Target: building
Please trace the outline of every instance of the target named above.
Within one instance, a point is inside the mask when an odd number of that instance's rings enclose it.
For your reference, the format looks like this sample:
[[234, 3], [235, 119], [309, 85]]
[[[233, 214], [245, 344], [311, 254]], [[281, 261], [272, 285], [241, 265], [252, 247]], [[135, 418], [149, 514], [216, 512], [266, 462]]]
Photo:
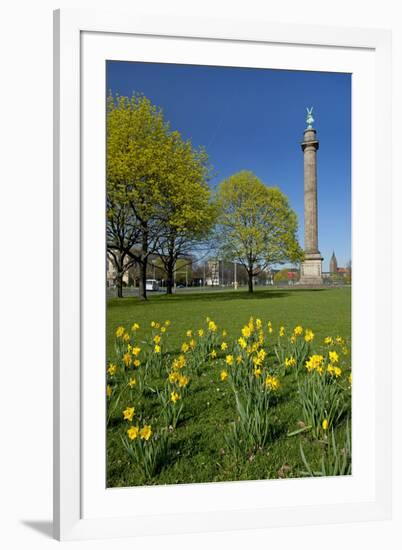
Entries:
[[337, 273], [338, 269], [337, 259], [335, 255], [334, 250], [330, 260], [329, 267], [329, 271], [332, 275], [333, 274]]
[[[166, 282], [166, 272], [162, 261], [159, 255], [155, 254], [150, 254], [148, 258], [147, 273], [147, 278], [158, 280], [163, 287]], [[182, 255], [177, 259], [176, 266], [176, 270], [175, 274], [176, 278], [187, 285], [191, 283], [192, 279], [192, 268], [193, 258], [189, 255]], [[138, 286], [140, 274], [139, 266], [135, 263], [123, 273], [123, 286]], [[109, 254], [107, 254], [106, 277], [106, 283], [107, 287], [115, 287], [117, 274], [114, 262]], [[125, 265], [130, 261], [128, 256]]]
[[211, 259], [207, 261], [207, 274], [205, 280], [205, 284], [208, 286], [219, 286], [220, 282], [220, 263], [218, 259]]

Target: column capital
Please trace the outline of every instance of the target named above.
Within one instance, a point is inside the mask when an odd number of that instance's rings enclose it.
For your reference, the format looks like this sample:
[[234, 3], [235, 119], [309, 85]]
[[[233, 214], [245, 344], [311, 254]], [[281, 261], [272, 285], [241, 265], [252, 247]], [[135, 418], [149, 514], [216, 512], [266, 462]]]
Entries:
[[301, 142], [301, 147], [303, 151], [304, 152], [306, 148], [312, 148], [317, 151], [319, 148], [319, 141], [317, 140], [307, 140], [309, 141], [305, 141]]

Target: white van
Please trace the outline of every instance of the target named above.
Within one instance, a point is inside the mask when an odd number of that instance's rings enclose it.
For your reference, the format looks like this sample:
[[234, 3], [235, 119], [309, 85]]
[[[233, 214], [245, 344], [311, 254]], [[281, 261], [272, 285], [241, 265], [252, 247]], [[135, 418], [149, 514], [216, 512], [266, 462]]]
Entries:
[[146, 291], [159, 291], [159, 285], [157, 280], [153, 279], [147, 279], [146, 282]]

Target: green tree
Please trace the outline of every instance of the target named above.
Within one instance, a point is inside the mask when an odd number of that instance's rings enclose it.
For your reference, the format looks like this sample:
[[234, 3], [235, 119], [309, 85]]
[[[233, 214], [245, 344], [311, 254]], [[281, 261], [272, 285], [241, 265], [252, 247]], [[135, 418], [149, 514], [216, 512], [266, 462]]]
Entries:
[[190, 255], [195, 249], [199, 251], [203, 247], [215, 223], [216, 215], [216, 207], [212, 200], [212, 194], [207, 182], [209, 178], [211, 170], [206, 152], [203, 148], [194, 149], [190, 141], [184, 141], [178, 131], [171, 133], [169, 147], [170, 151], [167, 160], [166, 177], [162, 183], [163, 191], [163, 199], [160, 204], [159, 214], [162, 222], [158, 238], [158, 253], [163, 264], [167, 275], [167, 283], [166, 290], [167, 294], [171, 294], [174, 283], [174, 277], [177, 266], [178, 258]]
[[[184, 141], [179, 132], [170, 130], [169, 124], [164, 120], [162, 111], [142, 95], [135, 94], [130, 98], [109, 96], [107, 104], [107, 185], [108, 203], [120, 206], [108, 210], [108, 226], [111, 237], [108, 241], [108, 251], [114, 247], [114, 259], [117, 271], [122, 270], [122, 262], [118, 259], [123, 255], [129, 256], [140, 268], [140, 297], [146, 298], [146, 273], [150, 254], [159, 254], [167, 274], [167, 292], [172, 293], [176, 261], [180, 256], [187, 255], [207, 237], [215, 221], [216, 208], [212, 203], [208, 181], [211, 170], [205, 150], [193, 148], [190, 141]], [[129, 247], [129, 239], [121, 239], [121, 230], [116, 236], [116, 229], [119, 225], [119, 216], [128, 209], [131, 213], [134, 221], [130, 220], [133, 231], [128, 232], [132, 242]], [[116, 254], [116, 241], [120, 247]]]
[[[274, 282], [276, 283], [285, 282], [289, 282], [289, 280], [297, 281], [299, 278], [299, 273], [288, 268], [284, 268], [274, 274]], [[288, 274], [291, 273], [291, 275]]]
[[302, 251], [298, 243], [296, 235], [297, 229], [297, 218], [295, 213], [290, 207], [286, 196], [277, 187], [267, 187], [259, 178], [249, 171], [241, 171], [225, 180], [219, 185], [217, 194], [220, 211], [218, 222], [217, 233], [220, 243], [221, 253], [236, 260], [243, 265], [247, 272], [249, 292], [253, 292], [253, 278], [270, 265], [283, 263], [288, 261], [295, 262], [302, 258]]
[[[136, 241], [127, 253], [139, 267], [140, 273], [139, 294], [141, 299], [146, 299], [146, 274], [149, 255], [155, 250], [161, 225], [159, 210], [163, 199], [161, 182], [166, 181], [170, 138], [169, 125], [164, 121], [162, 111], [156, 107], [143, 95], [135, 94], [130, 98], [109, 95], [107, 102], [107, 192], [108, 202], [130, 210], [135, 219]], [[107, 222], [109, 226], [118, 209], [108, 211]]]

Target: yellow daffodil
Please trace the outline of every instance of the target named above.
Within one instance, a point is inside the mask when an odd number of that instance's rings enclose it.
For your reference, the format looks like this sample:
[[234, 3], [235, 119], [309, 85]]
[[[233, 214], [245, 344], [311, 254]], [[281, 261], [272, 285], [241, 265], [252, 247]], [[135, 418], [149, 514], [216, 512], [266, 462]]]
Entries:
[[127, 343], [128, 342], [130, 341], [130, 337], [128, 333], [124, 333], [122, 337], [123, 341]]
[[139, 430], [138, 426], [131, 426], [127, 431], [128, 436], [131, 440], [135, 440], [138, 436], [139, 432]]
[[291, 367], [296, 365], [296, 359], [293, 357], [286, 357], [285, 360], [285, 367]]
[[228, 331], [224, 330], [222, 332], [222, 337], [226, 337], [227, 336], [227, 332]]
[[160, 354], [161, 352], [161, 346], [157, 344], [154, 347], [154, 353], [156, 354]]
[[166, 328], [165, 326], [162, 326], [160, 330], [161, 330], [161, 333], [165, 333], [167, 329]]
[[141, 363], [139, 359], [135, 359], [133, 362], [133, 365], [137, 368], [139, 367]]
[[166, 320], [164, 324], [165, 324], [166, 327], [170, 326], [171, 323], [170, 320]]
[[213, 359], [217, 357], [217, 353], [216, 350], [212, 350], [210, 353], [210, 357]]
[[281, 326], [279, 330], [279, 337], [281, 337], [285, 336], [285, 330], [284, 326]]
[[240, 355], [239, 354], [236, 358], [236, 363], [238, 364], [242, 363], [242, 356]]
[[168, 376], [169, 382], [173, 383], [177, 382], [180, 376], [178, 372], [176, 371], [171, 371]]
[[254, 368], [254, 369], [253, 373], [256, 378], [259, 378], [261, 376], [262, 372], [263, 371], [259, 368]]
[[293, 343], [295, 343], [296, 339], [295, 335], [292, 335], [290, 338], [290, 342]]
[[171, 402], [175, 404], [180, 398], [180, 396], [177, 392], [173, 391], [174, 392], [171, 392], [170, 398]]
[[187, 330], [186, 335], [187, 337], [191, 338], [192, 336], [192, 330]]
[[128, 367], [131, 363], [132, 359], [131, 354], [128, 352], [123, 355], [123, 360], [124, 364]]
[[310, 372], [313, 370], [317, 370], [318, 367], [321, 367], [324, 360], [324, 356], [316, 354], [314, 355], [313, 355], [306, 361], [305, 365], [306, 369]]
[[152, 321], [150, 324], [151, 327], [154, 328], [155, 328], [156, 324], [155, 321]]
[[311, 342], [314, 338], [314, 334], [312, 330], [310, 329], [306, 329], [304, 338], [306, 342]]
[[159, 335], [155, 335], [153, 339], [153, 340], [155, 344], [159, 344], [161, 341], [161, 336]]
[[132, 331], [134, 332], [140, 329], [140, 325], [138, 323], [134, 323], [131, 328]]
[[220, 348], [221, 346], [221, 350], [223, 350], [223, 351], [227, 349], [228, 348], [228, 344], [226, 342], [222, 342]]
[[134, 387], [137, 383], [136, 379], [133, 376], [131, 379], [130, 377], [128, 384], [130, 388]]
[[123, 326], [119, 326], [116, 330], [115, 334], [116, 338], [121, 338], [125, 333], [125, 328]]
[[329, 359], [331, 363], [337, 363], [339, 360], [339, 356], [337, 352], [335, 351], [329, 351]]
[[336, 342], [337, 343], [341, 345], [344, 344], [344, 341], [342, 337], [338, 336], [337, 336], [335, 340]]
[[201, 339], [204, 335], [204, 331], [203, 329], [199, 329], [198, 331], [198, 335]]
[[225, 361], [227, 365], [232, 365], [234, 360], [233, 355], [227, 355]]
[[179, 370], [183, 368], [186, 364], [186, 360], [184, 355], [179, 355], [178, 357], [173, 360], [172, 367], [175, 370]]
[[247, 347], [247, 343], [245, 339], [242, 337], [241, 336], [238, 340], [238, 343], [241, 348], [244, 349]]
[[134, 347], [132, 350], [132, 354], [137, 357], [141, 351], [141, 348], [139, 347]]
[[226, 370], [222, 370], [220, 373], [220, 379], [221, 381], [225, 381], [228, 377], [228, 374]]
[[188, 352], [189, 348], [189, 346], [185, 341], [181, 346], [181, 351], [184, 353]]
[[329, 336], [324, 339], [324, 344], [328, 345], [332, 345], [333, 343], [333, 338]]
[[147, 442], [150, 438], [152, 434], [152, 429], [150, 425], [144, 425], [144, 426], [140, 431], [140, 438], [146, 440]]
[[124, 420], [131, 421], [134, 415], [134, 407], [127, 407], [123, 412], [123, 416]]
[[114, 376], [116, 373], [117, 369], [117, 365], [113, 363], [110, 363], [108, 370], [107, 368], [107, 372], [110, 376]]
[[180, 388], [184, 387], [188, 384], [189, 380], [190, 379], [186, 376], [180, 376], [178, 380], [178, 383]]
[[216, 332], [217, 328], [218, 328], [215, 322], [211, 320], [208, 323], [208, 330], [211, 332]]
[[303, 334], [303, 327], [299, 325], [295, 327], [293, 332], [295, 336], [298, 336]]
[[251, 330], [249, 326], [247, 325], [242, 328], [242, 334], [244, 338], [249, 338], [251, 334]]
[[334, 371], [335, 377], [339, 378], [342, 374], [342, 372], [341, 368], [337, 367], [334, 367]]
[[189, 345], [191, 349], [194, 349], [196, 346], [196, 341], [193, 339], [192, 338], [189, 342]]
[[322, 422], [322, 426], [323, 430], [327, 430], [328, 428], [328, 420], [326, 419], [325, 418]]
[[328, 364], [327, 368], [327, 372], [331, 375], [334, 375], [335, 373], [335, 369], [333, 365], [332, 364]]
[[111, 396], [113, 391], [111, 386], [108, 383], [106, 390], [106, 394], [109, 399]]
[[262, 323], [261, 319], [257, 318], [256, 321], [256, 327], [258, 330], [262, 328]]
[[266, 388], [273, 391], [277, 391], [279, 389], [280, 385], [279, 379], [278, 378], [274, 376], [268, 375], [265, 381]]

